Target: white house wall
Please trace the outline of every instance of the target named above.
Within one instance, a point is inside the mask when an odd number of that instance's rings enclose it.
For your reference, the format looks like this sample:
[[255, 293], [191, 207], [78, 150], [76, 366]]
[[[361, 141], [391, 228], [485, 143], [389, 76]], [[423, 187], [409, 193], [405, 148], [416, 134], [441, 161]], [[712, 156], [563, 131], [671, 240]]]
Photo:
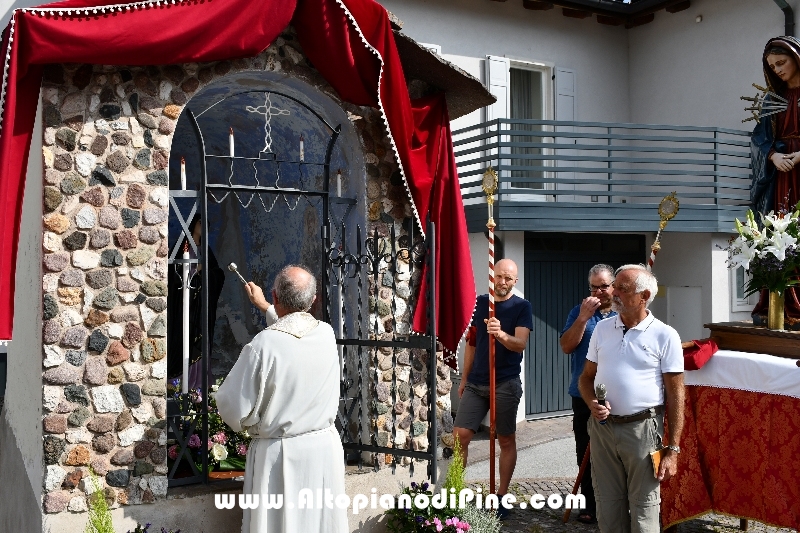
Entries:
[[559, 9], [536, 11], [524, 9], [521, 2], [495, 2], [488, 0], [382, 0], [381, 4], [404, 21], [403, 33], [421, 42], [439, 45], [445, 58], [451, 54], [475, 58], [484, 58], [488, 55], [504, 56], [514, 60], [533, 62], [543, 62], [575, 70], [577, 78], [577, 93], [576, 120], [626, 122], [630, 119], [628, 87], [628, 38], [625, 28], [598, 24], [593, 18], [582, 20], [564, 17]]
[[41, 369], [42, 301], [37, 296], [41, 289], [42, 240], [41, 230], [43, 178], [42, 159], [42, 114], [38, 112], [33, 132], [24, 196], [15, 283], [15, 311], [13, 337], [14, 341], [8, 346], [8, 367], [5, 403], [0, 420], [0, 491], [0, 531], [34, 532], [42, 530], [42, 516], [41, 511], [43, 454], [41, 413], [42, 409]]
[[[644, 123], [710, 126], [738, 129], [753, 129], [753, 121], [743, 124], [741, 120], [747, 117], [740, 95], [755, 95], [752, 83], [764, 84], [760, 55], [768, 38], [784, 34], [784, 15], [773, 0], [692, 0], [690, 9], [673, 14], [658, 11], [652, 23], [629, 30], [630, 117], [633, 122]], [[800, 1], [788, 0], [795, 13], [795, 20], [800, 24]], [[702, 22], [696, 22], [696, 16], [702, 16]]]
[[[653, 303], [651, 307], [656, 316], [676, 328], [684, 341], [705, 337], [711, 333], [700, 326], [704, 323], [749, 320], [750, 316], [748, 312], [732, 312], [730, 300], [730, 274], [726, 263], [727, 253], [720, 248], [726, 245], [728, 236], [723, 234], [697, 233], [664, 233], [661, 242], [662, 247], [652, 270], [658, 279], [659, 295]], [[690, 289], [701, 291], [701, 308], [698, 314], [694, 308], [674, 308], [669, 313], [669, 304], [679, 305], [681, 301], [692, 301], [686, 297]], [[698, 316], [700, 322], [695, 328], [688, 330], [681, 327], [682, 321], [680, 316], [674, 317], [675, 312]]]

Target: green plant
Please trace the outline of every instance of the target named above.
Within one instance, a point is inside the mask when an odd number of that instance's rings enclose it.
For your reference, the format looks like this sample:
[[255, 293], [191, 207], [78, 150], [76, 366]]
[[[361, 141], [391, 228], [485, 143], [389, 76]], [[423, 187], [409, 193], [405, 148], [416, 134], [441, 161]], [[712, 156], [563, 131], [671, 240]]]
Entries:
[[460, 512], [461, 518], [471, 526], [470, 533], [500, 533], [501, 524], [494, 510], [489, 510], [481, 509], [471, 505], [466, 505]]
[[113, 522], [108, 503], [106, 499], [102, 486], [94, 470], [90, 468], [89, 477], [89, 481], [94, 491], [88, 497], [88, 522], [86, 526], [85, 533], [114, 533]]
[[465, 468], [463, 456], [460, 446], [460, 442], [458, 438], [454, 438], [454, 442], [452, 459], [449, 466], [443, 486], [448, 492], [452, 489], [455, 489], [455, 494], [460, 494], [461, 490], [465, 487]]

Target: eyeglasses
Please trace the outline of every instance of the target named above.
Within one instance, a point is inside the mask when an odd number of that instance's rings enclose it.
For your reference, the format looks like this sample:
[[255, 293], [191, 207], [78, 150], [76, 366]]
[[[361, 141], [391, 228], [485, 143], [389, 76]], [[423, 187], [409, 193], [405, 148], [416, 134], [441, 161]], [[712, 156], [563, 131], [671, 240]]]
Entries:
[[590, 292], [595, 292], [599, 291], [606, 292], [611, 288], [611, 284], [605, 284], [597, 286], [593, 285], [589, 285]]

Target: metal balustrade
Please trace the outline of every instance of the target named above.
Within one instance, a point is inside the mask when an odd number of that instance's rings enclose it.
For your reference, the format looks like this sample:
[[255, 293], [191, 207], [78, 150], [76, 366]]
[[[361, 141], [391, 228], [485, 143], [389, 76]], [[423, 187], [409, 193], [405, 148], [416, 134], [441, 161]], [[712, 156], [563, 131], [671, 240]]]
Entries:
[[453, 138], [463, 197], [470, 231], [482, 231], [486, 220], [485, 197], [480, 187], [481, 175], [490, 165], [498, 172], [500, 184], [499, 197], [495, 209], [495, 218], [501, 228], [509, 230], [614, 231], [651, 231], [658, 218], [655, 206], [667, 194], [675, 190], [681, 202], [681, 212], [670, 226], [671, 231], [726, 232], [732, 231], [734, 218], [743, 216], [749, 202], [750, 172], [749, 132], [711, 127], [538, 120], [497, 119], [454, 131]]

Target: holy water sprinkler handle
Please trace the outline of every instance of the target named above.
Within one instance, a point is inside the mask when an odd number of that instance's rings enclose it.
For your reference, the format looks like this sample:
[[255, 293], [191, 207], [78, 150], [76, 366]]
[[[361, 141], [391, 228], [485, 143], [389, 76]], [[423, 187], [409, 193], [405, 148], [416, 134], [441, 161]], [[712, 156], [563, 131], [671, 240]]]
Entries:
[[238, 276], [242, 283], [246, 285], [248, 283], [247, 282], [241, 275], [238, 271], [238, 266], [234, 263], [230, 263], [228, 266], [229, 271], [233, 272]]
[[[604, 384], [598, 384], [595, 389], [597, 400], [600, 405], [605, 406], [606, 398], [606, 388]], [[602, 420], [598, 422], [603, 425], [606, 424], [606, 420]]]

